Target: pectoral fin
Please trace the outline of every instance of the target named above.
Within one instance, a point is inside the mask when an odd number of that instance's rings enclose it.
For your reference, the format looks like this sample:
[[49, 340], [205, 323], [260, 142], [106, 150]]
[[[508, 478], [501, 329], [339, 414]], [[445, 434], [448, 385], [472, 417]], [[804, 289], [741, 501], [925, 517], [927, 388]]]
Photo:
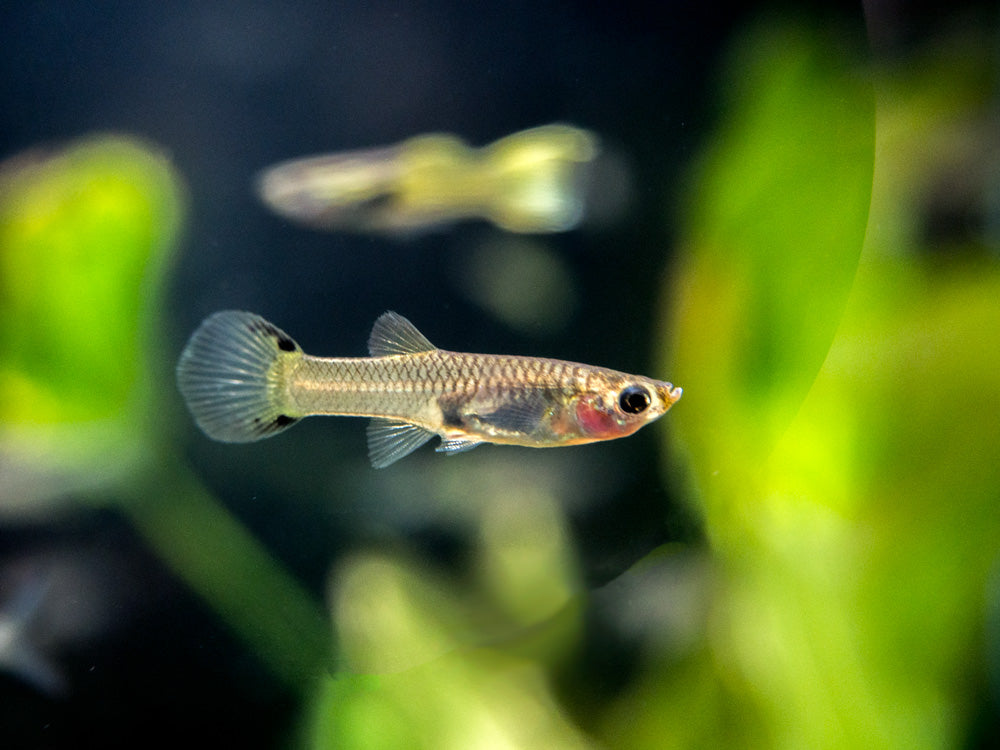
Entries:
[[373, 418], [367, 427], [367, 434], [370, 460], [373, 468], [384, 468], [413, 452], [433, 437], [435, 433], [408, 422], [383, 418]]
[[544, 391], [534, 391], [502, 405], [491, 411], [482, 413], [475, 413], [470, 416], [481, 423], [492, 427], [503, 432], [512, 432], [524, 434], [531, 434], [536, 430], [539, 424], [549, 413], [551, 404]]

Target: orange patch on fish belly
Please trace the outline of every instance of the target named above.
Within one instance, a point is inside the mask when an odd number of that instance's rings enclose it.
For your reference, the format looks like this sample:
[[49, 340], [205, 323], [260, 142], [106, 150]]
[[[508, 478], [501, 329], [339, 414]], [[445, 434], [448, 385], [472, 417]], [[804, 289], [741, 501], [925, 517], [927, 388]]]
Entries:
[[591, 439], [606, 439], [618, 437], [628, 434], [638, 428], [638, 423], [631, 431], [628, 425], [624, 425], [612, 414], [601, 408], [597, 408], [588, 400], [580, 400], [576, 406], [576, 420], [582, 432]]

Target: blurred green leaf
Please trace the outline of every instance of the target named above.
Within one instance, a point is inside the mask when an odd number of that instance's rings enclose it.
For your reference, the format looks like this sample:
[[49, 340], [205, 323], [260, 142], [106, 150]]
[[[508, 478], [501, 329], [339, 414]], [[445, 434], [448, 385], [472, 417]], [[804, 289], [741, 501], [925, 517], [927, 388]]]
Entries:
[[562, 713], [549, 683], [549, 666], [565, 657], [578, 641], [581, 611], [575, 563], [556, 499], [539, 488], [519, 487], [516, 482], [498, 490], [493, 502], [486, 504], [480, 522], [481, 544], [471, 564], [472, 580], [457, 582], [418, 562], [395, 555], [368, 553], [347, 558], [333, 577], [330, 596], [341, 644], [345, 671], [323, 682], [304, 726], [306, 746], [320, 748], [433, 748], [502, 747], [587, 748], [593, 745]]
[[141, 327], [142, 314], [162, 300], [162, 272], [174, 246], [183, 204], [180, 184], [167, 161], [147, 145], [130, 138], [103, 136], [83, 140], [55, 153], [29, 154], [9, 164], [0, 177], [0, 417], [7, 424], [33, 424], [115, 418], [134, 404], [146, 384], [144, 350], [150, 332]]
[[[675, 280], [676, 378], [685, 388], [685, 410], [677, 410], [678, 446], [690, 461], [696, 501], [702, 502], [717, 575], [704, 649], [678, 662], [659, 654], [608, 717], [607, 735], [636, 747], [957, 747], [967, 736], [976, 685], [984, 681], [981, 637], [991, 573], [1000, 557], [1000, 350], [995, 343], [1000, 324], [1000, 272], [995, 259], [949, 247], [954, 257], [936, 257], [919, 245], [927, 187], [970, 162], [971, 144], [997, 128], [982, 96], [981, 75], [968, 84], [968, 59], [945, 56], [910, 80], [879, 71], [877, 165], [863, 254], [857, 257], [866, 173], [871, 173], [869, 139], [862, 125], [871, 108], [852, 96], [850, 66], [817, 37], [798, 67], [781, 62], [792, 45], [776, 45], [770, 31], [755, 38], [748, 59], [771, 59], [765, 71], [735, 67], [761, 89], [731, 105], [744, 134], [722, 129], [693, 200], [689, 252]], [[816, 154], [783, 190], [772, 193], [774, 211], [737, 237], [751, 188], [730, 186], [743, 165], [792, 158], [785, 146], [802, 139], [763, 137], [762, 119], [739, 115], [768, 103], [808, 129]], [[850, 119], [838, 106], [854, 109], [857, 128], [831, 128], [801, 114], [798, 106], [829, 93], [833, 98], [816, 106], [828, 124]], [[825, 203], [831, 212], [819, 237], [799, 225], [817, 226], [815, 209]], [[788, 74], [792, 70], [848, 71], [825, 81]], [[636, 706], [655, 703], [658, 711], [628, 724]], [[801, 250], [819, 243], [826, 250], [808, 262]], [[835, 132], [855, 132], [854, 150]], [[738, 144], [755, 144], [760, 152], [747, 155]], [[728, 171], [713, 160], [729, 152]], [[831, 165], [813, 175], [824, 153]]]
[[743, 486], [756, 472], [796, 412], [824, 358], [850, 290], [864, 236], [870, 200], [874, 149], [874, 97], [862, 66], [842, 52], [843, 40], [798, 27], [760, 28], [739, 46], [730, 62], [724, 84], [728, 92], [724, 122], [700, 164], [690, 198], [687, 238], [673, 284], [670, 318], [675, 344], [667, 371], [685, 390], [684, 406], [673, 417], [679, 439], [691, 456], [695, 479], [706, 503], [714, 503], [714, 484], [726, 484], [725, 493]]
[[71, 488], [95, 487], [136, 470], [149, 443], [155, 386], [146, 356], [155, 345], [162, 300], [164, 273], [171, 259], [183, 209], [183, 186], [168, 162], [148, 145], [134, 138], [107, 135], [84, 138], [58, 150], [28, 152], [6, 161], [0, 169], [0, 462], [9, 478], [0, 489], [0, 502], [36, 505]]
[[0, 509], [43, 517], [53, 503], [86, 500], [94, 504], [116, 504], [164, 561], [218, 612], [278, 678], [297, 688], [329, 668], [332, 635], [322, 609], [246, 530], [212, 497], [168, 447], [174, 425], [164, 404], [177, 405], [172, 378], [165, 382], [161, 376], [167, 369], [159, 339], [163, 323], [163, 295], [185, 204], [183, 182], [167, 159], [150, 145], [132, 137], [104, 135], [81, 139], [60, 150], [22, 154], [3, 164], [0, 175]]
[[563, 714], [549, 686], [543, 669], [535, 662], [487, 650], [457, 652], [402, 673], [376, 676], [344, 675], [326, 680], [316, 700], [323, 719], [312, 722], [305, 736], [306, 746], [320, 748], [356, 748], [360, 750], [462, 750], [475, 747], [520, 748], [543, 748], [555, 750], [582, 750], [598, 747]]
[[311, 689], [317, 680], [334, 669], [334, 644], [329, 619], [311, 594], [250, 533], [233, 514], [223, 507], [177, 457], [164, 456], [123, 495], [122, 509], [149, 545], [192, 589], [200, 595], [273, 674], [288, 687], [301, 690]]

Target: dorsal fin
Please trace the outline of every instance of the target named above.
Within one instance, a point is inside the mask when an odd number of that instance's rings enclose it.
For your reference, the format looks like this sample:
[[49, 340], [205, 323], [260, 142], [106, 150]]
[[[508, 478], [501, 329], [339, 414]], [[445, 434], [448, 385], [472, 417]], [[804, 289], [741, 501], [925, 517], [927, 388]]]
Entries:
[[436, 348], [408, 319], [392, 311], [384, 312], [378, 319], [373, 326], [368, 343], [369, 352], [372, 357], [409, 354], [435, 350]]

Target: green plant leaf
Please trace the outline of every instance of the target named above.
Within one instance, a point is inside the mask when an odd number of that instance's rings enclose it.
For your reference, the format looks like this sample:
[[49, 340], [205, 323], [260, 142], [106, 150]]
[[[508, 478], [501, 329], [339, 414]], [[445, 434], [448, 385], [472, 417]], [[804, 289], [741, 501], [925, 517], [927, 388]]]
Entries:
[[668, 326], [675, 344], [665, 371], [686, 390], [683, 403], [673, 416], [679, 440], [690, 455], [694, 478], [709, 505], [716, 496], [711, 487], [719, 483], [741, 487], [751, 480], [795, 414], [825, 356], [841, 316], [852, 282], [865, 233], [872, 182], [874, 145], [874, 100], [871, 85], [857, 64], [837, 46], [842, 41], [801, 27], [781, 26], [752, 33], [731, 59], [724, 84], [729, 94], [722, 127], [710, 143], [694, 177], [679, 266], [673, 272]]
[[[100, 484], [108, 471], [130, 471], [144, 447], [152, 389], [148, 354], [157, 335], [149, 312], [160, 309], [165, 272], [172, 255], [184, 205], [182, 183], [166, 159], [148, 145], [130, 137], [105, 135], [84, 138], [58, 150], [29, 152], [7, 161], [0, 172], [0, 455], [22, 480], [38, 469], [61, 476], [55, 485], [63, 491], [74, 479], [85, 486]], [[46, 479], [32, 482], [15, 482], [19, 492], [45, 492]]]

